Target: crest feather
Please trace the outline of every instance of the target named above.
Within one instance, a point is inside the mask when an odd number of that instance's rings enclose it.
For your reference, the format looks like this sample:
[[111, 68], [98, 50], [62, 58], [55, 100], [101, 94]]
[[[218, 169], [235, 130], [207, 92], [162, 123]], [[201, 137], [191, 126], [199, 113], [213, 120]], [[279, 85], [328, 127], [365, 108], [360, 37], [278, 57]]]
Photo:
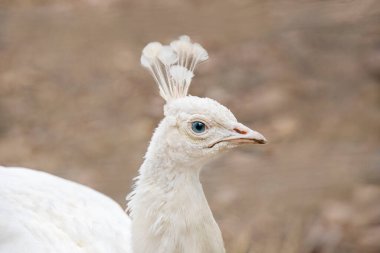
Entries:
[[163, 45], [158, 42], [152, 42], [146, 45], [142, 52], [141, 61], [142, 66], [149, 70], [159, 87], [160, 95], [167, 101], [178, 98], [187, 96], [188, 90], [192, 79], [194, 75], [194, 71], [197, 64], [208, 59], [208, 53], [200, 44], [191, 42], [189, 36], [184, 35], [179, 37], [179, 39], [171, 42], [170, 45]]

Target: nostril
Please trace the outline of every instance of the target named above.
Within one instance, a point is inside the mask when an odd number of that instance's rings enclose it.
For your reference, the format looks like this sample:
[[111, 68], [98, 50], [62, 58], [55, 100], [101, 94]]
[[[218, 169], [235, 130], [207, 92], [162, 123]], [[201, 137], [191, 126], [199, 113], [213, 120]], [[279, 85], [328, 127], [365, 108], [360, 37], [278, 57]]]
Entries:
[[237, 129], [239, 128], [234, 128], [233, 130], [238, 133], [240, 134], [244, 134], [243, 135], [247, 134], [247, 132], [243, 130]]

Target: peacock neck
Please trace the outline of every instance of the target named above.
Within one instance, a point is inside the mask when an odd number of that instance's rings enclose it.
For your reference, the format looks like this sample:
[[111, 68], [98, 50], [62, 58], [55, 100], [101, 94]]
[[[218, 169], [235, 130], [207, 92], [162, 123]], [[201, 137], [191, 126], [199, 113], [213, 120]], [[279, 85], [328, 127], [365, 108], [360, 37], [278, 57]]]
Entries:
[[225, 252], [221, 233], [217, 224], [214, 219], [204, 194], [199, 178], [201, 165], [195, 168], [193, 163], [187, 163], [173, 159], [164, 151], [165, 142], [161, 142], [155, 146], [154, 137], [153, 139], [144, 162], [140, 169], [140, 174], [137, 179], [136, 186], [129, 198], [129, 208], [132, 221], [132, 244], [134, 253], [149, 253], [153, 252], [162, 253], [221, 253]]

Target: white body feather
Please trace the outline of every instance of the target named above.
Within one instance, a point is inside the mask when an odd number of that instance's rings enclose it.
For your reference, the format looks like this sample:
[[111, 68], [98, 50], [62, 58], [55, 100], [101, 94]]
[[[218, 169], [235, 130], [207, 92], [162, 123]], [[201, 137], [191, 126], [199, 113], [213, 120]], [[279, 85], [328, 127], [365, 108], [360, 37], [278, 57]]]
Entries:
[[[132, 220], [132, 237], [134, 253], [154, 252], [159, 253], [221, 253], [225, 252], [220, 230], [214, 219], [204, 194], [202, 186], [199, 180], [199, 173], [204, 163], [181, 151], [185, 148], [186, 144], [181, 142], [179, 136], [175, 136], [171, 130], [176, 122], [171, 122], [170, 117], [166, 117], [155, 131], [143, 164], [140, 169], [140, 175], [137, 179], [135, 190], [130, 194], [128, 206]], [[178, 154], [172, 150], [179, 150]]]
[[118, 204], [102, 194], [82, 185], [42, 172], [21, 168], [8, 168], [0, 167], [0, 253], [112, 253], [131, 253], [130, 230], [130, 219]]

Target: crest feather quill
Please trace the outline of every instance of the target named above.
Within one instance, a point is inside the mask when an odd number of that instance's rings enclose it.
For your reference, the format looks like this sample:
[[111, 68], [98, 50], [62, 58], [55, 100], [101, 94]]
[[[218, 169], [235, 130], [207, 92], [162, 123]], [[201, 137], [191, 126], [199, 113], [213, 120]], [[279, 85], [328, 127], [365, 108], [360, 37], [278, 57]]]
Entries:
[[159, 88], [160, 94], [167, 102], [174, 99], [187, 96], [189, 87], [194, 74], [195, 67], [200, 63], [208, 59], [208, 53], [200, 44], [191, 42], [189, 36], [184, 35], [179, 37], [179, 39], [171, 42], [170, 45], [163, 45], [158, 42], [152, 42], [146, 45], [142, 52], [141, 61], [142, 66], [148, 69], [153, 77]]

